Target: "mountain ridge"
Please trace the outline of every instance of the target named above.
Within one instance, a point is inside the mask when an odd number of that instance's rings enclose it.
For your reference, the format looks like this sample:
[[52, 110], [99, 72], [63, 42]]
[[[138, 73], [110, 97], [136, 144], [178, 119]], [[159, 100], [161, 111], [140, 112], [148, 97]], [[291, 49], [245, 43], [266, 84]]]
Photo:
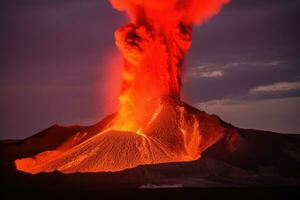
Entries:
[[[151, 187], [151, 185], [180, 185], [183, 187], [226, 187], [269, 186], [300, 186], [300, 136], [291, 134], [282, 134], [258, 130], [237, 128], [225, 122], [222, 123], [227, 126], [236, 128], [238, 130], [240, 137], [236, 146], [236, 150], [232, 151], [227, 147], [230, 137], [223, 136], [219, 141], [204, 151], [202, 157], [194, 161], [186, 162], [177, 162], [145, 165], [141, 165], [133, 168], [115, 172], [81, 173], [64, 174], [60, 172], [55, 171], [51, 173], [40, 173], [36, 175], [27, 174], [16, 170], [13, 161], [17, 158], [34, 155], [42, 150], [50, 150], [57, 147], [49, 142], [49, 137], [56, 139], [51, 135], [59, 133], [62, 137], [60, 141], [63, 142], [67, 141], [69, 137], [74, 137], [78, 132], [93, 128], [95, 126], [85, 127], [76, 126], [64, 127], [56, 125], [48, 128], [40, 132], [36, 135], [23, 140], [9, 143], [0, 141], [0, 157], [4, 162], [0, 165], [1, 171], [1, 175], [7, 184], [5, 187], [13, 188], [18, 186], [11, 180], [15, 180], [22, 185], [26, 185], [28, 181], [33, 183], [30, 187], [43, 187], [37, 185], [36, 180], [42, 181], [44, 186], [50, 183], [52, 179], [62, 181], [61, 187], [78, 188], [82, 187], [81, 181], [100, 184], [93, 189], [110, 188], [126, 188]], [[97, 130], [106, 123], [97, 123]], [[40, 147], [38, 143], [47, 145]], [[114, 115], [104, 118], [107, 120]], [[82, 190], [86, 190], [89, 188], [83, 187]], [[62, 186], [65, 184], [70, 184], [67, 186]]]

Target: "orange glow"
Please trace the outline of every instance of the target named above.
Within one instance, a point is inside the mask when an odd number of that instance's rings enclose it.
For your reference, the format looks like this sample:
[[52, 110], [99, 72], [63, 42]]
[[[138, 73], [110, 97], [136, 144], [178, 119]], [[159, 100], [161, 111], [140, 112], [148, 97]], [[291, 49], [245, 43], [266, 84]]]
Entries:
[[115, 117], [107, 124], [105, 128], [92, 137], [81, 141], [74, 144], [73, 137], [54, 151], [43, 152], [32, 158], [19, 159], [15, 161], [17, 169], [30, 173], [47, 172], [58, 170], [65, 173], [82, 172], [116, 171], [134, 167], [139, 165], [168, 162], [189, 161], [198, 159], [203, 151], [216, 142], [225, 134], [226, 130], [221, 126], [218, 118], [208, 115], [188, 106], [180, 101], [180, 90], [183, 59], [191, 45], [192, 24], [200, 24], [210, 17], [218, 13], [222, 6], [230, 0], [154, 0], [150, 1], [138, 0], [109, 0], [117, 10], [125, 10], [131, 18], [132, 23], [121, 28], [115, 32], [116, 44], [123, 56], [124, 62], [122, 77], [122, 86], [119, 98], [119, 110]]

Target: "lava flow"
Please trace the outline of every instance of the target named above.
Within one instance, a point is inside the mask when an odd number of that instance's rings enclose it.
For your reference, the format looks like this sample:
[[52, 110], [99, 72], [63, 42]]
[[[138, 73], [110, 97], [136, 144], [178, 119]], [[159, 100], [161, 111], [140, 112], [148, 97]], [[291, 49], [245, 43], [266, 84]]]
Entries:
[[115, 32], [116, 44], [124, 58], [124, 65], [122, 75], [123, 80], [121, 92], [119, 98], [119, 111], [103, 121], [84, 132], [79, 132], [70, 138], [54, 150], [44, 151], [31, 158], [22, 158], [15, 161], [17, 169], [29, 173], [50, 172], [56, 170], [66, 173], [83, 172], [117, 171], [145, 164], [151, 164], [169, 162], [191, 161], [199, 158], [204, 150], [217, 142], [228, 130], [222, 126], [219, 118], [200, 111], [180, 101], [180, 90], [183, 59], [191, 44], [192, 26], [200, 24], [219, 12], [223, 5], [229, 2], [228, 0], [109, 0], [115, 9], [126, 11], [130, 18], [132, 23], [121, 28]]

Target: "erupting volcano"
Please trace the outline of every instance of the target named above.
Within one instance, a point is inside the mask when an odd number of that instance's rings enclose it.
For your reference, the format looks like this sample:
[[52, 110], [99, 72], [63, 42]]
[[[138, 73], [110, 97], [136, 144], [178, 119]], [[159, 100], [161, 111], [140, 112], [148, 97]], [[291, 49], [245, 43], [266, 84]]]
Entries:
[[138, 166], [139, 165], [172, 162], [191, 161], [200, 158], [203, 151], [220, 140], [225, 135], [229, 135], [231, 139], [228, 148], [234, 152], [234, 142], [239, 136], [234, 128], [226, 128], [222, 122], [217, 116], [209, 115], [186, 104], [180, 100], [180, 91], [183, 59], [191, 45], [192, 25], [199, 25], [217, 13], [230, 0], [110, 0], [113, 7], [122, 11], [126, 11], [130, 18], [132, 23], [121, 28], [115, 32], [116, 44], [124, 58], [124, 65], [122, 75], [123, 80], [119, 100], [119, 111], [106, 118], [96, 125], [81, 130], [67, 139], [54, 150], [44, 151], [33, 157], [17, 159], [15, 162], [17, 169], [28, 173], [51, 172], [57, 170], [64, 173], [85, 172], [117, 171]]

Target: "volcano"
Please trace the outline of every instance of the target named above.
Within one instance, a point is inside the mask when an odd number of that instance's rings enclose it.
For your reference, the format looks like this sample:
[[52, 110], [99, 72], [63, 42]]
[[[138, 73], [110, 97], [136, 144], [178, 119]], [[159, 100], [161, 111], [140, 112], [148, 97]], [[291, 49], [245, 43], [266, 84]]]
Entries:
[[144, 131], [143, 135], [128, 131], [121, 131], [108, 128], [113, 124], [117, 114], [111, 116], [105, 119], [96, 125], [79, 131], [57, 147], [55, 150], [45, 151], [31, 158], [19, 159], [16, 160], [16, 166], [19, 170], [32, 173], [45, 172], [50, 172], [57, 170], [65, 173], [84, 172], [117, 171], [138, 166], [139, 165], [169, 162], [188, 161], [198, 159], [203, 151], [226, 135], [231, 138], [228, 148], [233, 151], [239, 136], [235, 129], [223, 127], [219, 118], [215, 116], [204, 113], [182, 102], [168, 102], [162, 102], [160, 110], [156, 113], [155, 117]]
[[[87, 174], [92, 173], [98, 174], [102, 182], [97, 186], [108, 187], [107, 180], [113, 179], [120, 183], [116, 186], [149, 187], [155, 184], [198, 186], [209, 185], [234, 185], [243, 184], [248, 185], [260, 183], [269, 184], [274, 182], [295, 185], [299, 184], [299, 136], [263, 133], [241, 129], [225, 122], [215, 115], [210, 115], [191, 106], [181, 100], [180, 94], [182, 70], [185, 56], [192, 44], [192, 30], [195, 25], [200, 25], [214, 15], [218, 13], [229, 0], [171, 0], [167, 1], [155, 0], [151, 1], [131, 0], [111, 0], [113, 7], [128, 14], [131, 23], [119, 29], [115, 33], [116, 44], [125, 59], [122, 74], [122, 86], [119, 97], [119, 107], [116, 113], [111, 114], [96, 124], [88, 127], [77, 126], [69, 127], [61, 127], [56, 125], [36, 135], [20, 141], [7, 141], [1, 143], [1, 157], [5, 162], [2, 168], [10, 174], [21, 174], [25, 173], [36, 174], [28, 178], [37, 177], [46, 172], [50, 176], [58, 173], [78, 181], [77, 177], [83, 177]], [[124, 176], [128, 178], [124, 183]], [[218, 180], [213, 181], [212, 177]]]
[[88, 131], [77, 135], [62, 144], [55, 150], [41, 152], [33, 157], [18, 159], [14, 162], [18, 170], [30, 173], [49, 172], [56, 170], [66, 173], [83, 172], [96, 172], [117, 171], [146, 164], [192, 161], [201, 157], [201, 153], [224, 136], [224, 134], [231, 131], [222, 126], [219, 120], [215, 117], [204, 114], [182, 102], [180, 98], [180, 92], [182, 69], [184, 57], [191, 45], [192, 28], [194, 24], [201, 23], [210, 17], [218, 13], [222, 6], [230, 1], [226, 0], [217, 0], [213, 1], [201, 0], [140, 1], [130, 0], [125, 1], [111, 0], [113, 7], [119, 10], [126, 11], [132, 22], [116, 31], [115, 34], [116, 44], [124, 58], [124, 65], [122, 75], [123, 81], [119, 99], [119, 108], [116, 114], [102, 129], [94, 128], [93, 134]]
[[[96, 136], [116, 117], [116, 113], [108, 116], [98, 123], [91, 126], [72, 126], [66, 127], [54, 125], [28, 138], [21, 140], [9, 140], [0, 142], [0, 163], [1, 189], [11, 191], [31, 191], [34, 195], [38, 191], [49, 194], [54, 191], [64, 193], [71, 190], [74, 197], [74, 191], [97, 191], [105, 189], [163, 188], [169, 187], [198, 188], [223, 187], [300, 186], [300, 180], [300, 137], [296, 134], [285, 134], [249, 129], [241, 129], [223, 121], [217, 115], [211, 115], [182, 103], [187, 113], [195, 115], [199, 121], [199, 130], [206, 130], [203, 134], [203, 142], [208, 140], [212, 131], [220, 137], [216, 142], [214, 137], [211, 138], [212, 145], [208, 147], [209, 143], [201, 143], [203, 151], [200, 157], [188, 162], [171, 162], [152, 164], [143, 164], [134, 167], [132, 159], [127, 161], [125, 155], [133, 152], [126, 150], [124, 154], [114, 143], [108, 143], [103, 149], [102, 145], [111, 139], [108, 135]], [[66, 173], [46, 167], [57, 165], [63, 166], [66, 162], [61, 161], [68, 158], [82, 145], [91, 149], [86, 148], [84, 153], [96, 149], [101, 155], [92, 154], [89, 159], [101, 163], [100, 166], [109, 166], [102, 164], [103, 160], [108, 163], [115, 150], [120, 152], [117, 159], [118, 163], [128, 164], [124, 170], [112, 172], [92, 172], [90, 162], [84, 162], [80, 165], [73, 165], [72, 172], [76, 172], [80, 168], [87, 171], [79, 173]], [[33, 159], [29, 162], [34, 162], [34, 168], [29, 168], [34, 175], [16, 169], [15, 159], [25, 163], [27, 159]], [[117, 132], [112, 135], [120, 140], [118, 144], [127, 144], [138, 137], [135, 133], [123, 134]], [[134, 158], [138, 159], [142, 151], [137, 149], [137, 139], [131, 149], [135, 151]], [[52, 156], [53, 160], [43, 160], [44, 156]], [[71, 153], [60, 155], [59, 151]], [[90, 144], [94, 141], [98, 141], [93, 146]], [[107, 160], [102, 159], [105, 155]], [[199, 193], [205, 192], [200, 189]], [[37, 173], [47, 171], [47, 173]], [[108, 194], [112, 194], [110, 189]], [[124, 145], [122, 150], [127, 147]], [[93, 170], [98, 171], [98, 168]]]

